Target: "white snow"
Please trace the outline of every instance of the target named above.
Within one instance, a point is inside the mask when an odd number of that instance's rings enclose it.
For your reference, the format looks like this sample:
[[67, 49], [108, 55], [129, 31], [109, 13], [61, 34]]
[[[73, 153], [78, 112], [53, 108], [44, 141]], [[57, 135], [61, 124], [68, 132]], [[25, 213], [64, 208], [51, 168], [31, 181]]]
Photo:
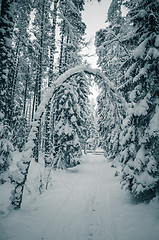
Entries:
[[[137, 203], [133, 200], [128, 192], [121, 190], [119, 182], [119, 177], [114, 178], [115, 169], [110, 167], [111, 163], [101, 154], [101, 149], [98, 155], [98, 151], [93, 155], [91, 152], [83, 157], [81, 165], [64, 171], [58, 170], [52, 172], [52, 184], [46, 192], [46, 189], [42, 195], [37, 192], [29, 191], [37, 181], [37, 163], [32, 164], [31, 171], [27, 184], [27, 189], [21, 210], [13, 211], [5, 215], [5, 209], [0, 214], [0, 239], [3, 240], [79, 240], [150, 240], [157, 240], [159, 235], [159, 211], [158, 199], [156, 199], [150, 204]], [[1, 193], [0, 206], [2, 206], [2, 200], [8, 199], [7, 190], [3, 184], [0, 189]]]
[[146, 44], [147, 46], [148, 39], [146, 39], [134, 50], [133, 55], [133, 56], [136, 60], [138, 58], [143, 58], [145, 54]]
[[159, 35], [157, 35], [155, 41], [155, 47], [159, 47]]
[[133, 163], [134, 168], [138, 169], [140, 172], [142, 170], [142, 166], [145, 165], [145, 150], [144, 145], [141, 145], [141, 146], [137, 153]]
[[130, 78], [131, 74], [134, 70], [136, 67], [137, 63], [136, 62], [132, 64], [129, 68], [125, 74], [125, 78]]
[[149, 107], [146, 101], [147, 99], [147, 95], [145, 98], [140, 101], [140, 102], [136, 104], [134, 110], [133, 111], [135, 116], [137, 116], [146, 115], [147, 113], [147, 109], [148, 111]]
[[149, 127], [149, 134], [152, 135], [156, 133], [157, 134], [159, 134], [159, 105], [157, 105], [156, 108], [155, 113], [150, 122]]
[[4, 36], [5, 44], [6, 46], [10, 48], [12, 44], [12, 39], [5, 37]]
[[74, 139], [74, 144], [75, 146], [79, 144], [79, 139], [77, 134], [76, 132]]
[[159, 52], [157, 48], [153, 47], [151, 47], [147, 53], [147, 54], [145, 59], [148, 60], [152, 58], [155, 59], [159, 58]]
[[72, 134], [73, 129], [72, 128], [69, 124], [68, 121], [67, 121], [64, 128], [64, 133], [67, 135], [71, 136]]
[[[154, 187], [156, 183], [156, 179], [154, 179], [154, 177], [147, 172], [141, 172], [143, 173], [139, 173], [141, 174], [136, 176], [136, 181], [138, 185], [140, 182], [141, 186], [140, 184], [140, 190], [138, 191], [138, 189], [136, 189], [136, 193], [137, 192], [143, 191], [146, 189], [148, 189], [146, 190], [152, 189], [153, 185]], [[136, 186], [133, 187], [136, 188]]]

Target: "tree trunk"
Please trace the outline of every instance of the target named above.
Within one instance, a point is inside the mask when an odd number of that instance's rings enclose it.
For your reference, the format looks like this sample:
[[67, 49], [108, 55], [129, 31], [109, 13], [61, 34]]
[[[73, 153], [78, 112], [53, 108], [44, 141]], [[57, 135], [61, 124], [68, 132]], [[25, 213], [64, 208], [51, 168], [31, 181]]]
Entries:
[[[51, 128], [50, 124], [51, 120], [51, 99], [50, 99], [46, 108], [45, 123], [45, 167], [49, 166], [52, 164], [52, 160], [50, 157], [51, 151], [51, 138], [50, 140], [51, 134]], [[54, 62], [54, 56], [56, 47], [55, 44], [55, 34], [56, 30], [57, 14], [57, 6], [58, 0], [54, 0], [53, 18], [52, 35], [50, 50], [50, 64], [48, 87], [51, 87], [53, 81], [54, 73], [54, 68], [53, 70]]]
[[28, 65], [28, 70], [26, 78], [25, 86], [24, 95], [24, 101], [23, 112], [23, 116], [25, 116], [26, 112], [26, 104], [27, 96], [27, 92], [29, 77], [29, 67]]
[[54, 73], [54, 57], [56, 48], [55, 43], [55, 34], [56, 30], [57, 16], [57, 8], [58, 0], [54, 0], [53, 18], [52, 33], [51, 32], [52, 36], [51, 38], [50, 55], [50, 61], [49, 72], [49, 76], [48, 87], [50, 87], [52, 85]]
[[64, 34], [65, 26], [65, 22], [63, 22], [62, 33], [60, 47], [60, 51], [59, 66], [59, 74], [62, 74], [63, 72], [63, 58], [64, 44]]
[[41, 101], [41, 93], [42, 81], [43, 65], [43, 48], [44, 38], [43, 40], [44, 36], [44, 22], [45, 18], [44, 20], [45, 16], [45, 0], [43, 2], [43, 3], [41, 15], [41, 19], [40, 34], [41, 34], [40, 39], [40, 45], [39, 56], [38, 65], [39, 69], [38, 84], [38, 94], [37, 98], [38, 102], [38, 106], [40, 105]]
[[34, 89], [34, 93], [32, 107], [32, 122], [34, 119], [34, 115], [36, 107], [36, 105], [35, 107], [36, 103], [37, 89], [37, 76], [36, 79]]

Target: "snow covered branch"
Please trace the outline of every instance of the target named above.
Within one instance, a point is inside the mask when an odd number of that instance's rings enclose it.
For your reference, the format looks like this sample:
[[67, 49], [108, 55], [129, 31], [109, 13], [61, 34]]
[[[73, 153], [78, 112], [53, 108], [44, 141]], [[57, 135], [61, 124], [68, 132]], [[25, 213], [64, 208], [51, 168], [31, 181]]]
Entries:
[[[108, 78], [98, 69], [93, 69], [88, 67], [84, 65], [80, 65], [82, 66], [75, 67], [68, 70], [65, 73], [61, 74], [51, 87], [49, 88], [45, 94], [41, 103], [39, 106], [35, 115], [36, 122], [38, 121], [45, 110], [46, 105], [47, 105], [49, 100], [51, 99], [53, 94], [54, 88], [59, 86], [63, 84], [65, 80], [81, 72], [85, 72], [86, 74], [90, 74], [96, 76], [97, 76], [103, 79], [108, 88], [108, 90], [112, 92], [112, 94], [116, 95], [117, 97], [121, 102], [124, 105], [125, 109], [128, 109], [128, 105], [124, 98], [122, 96], [115, 87], [112, 82], [110, 82]], [[37, 125], [33, 123], [33, 127], [35, 125]], [[30, 134], [32, 135], [32, 130]]]
[[58, 78], [53, 84], [47, 91], [43, 97], [43, 99], [40, 104], [35, 115], [35, 119], [33, 123], [32, 124], [32, 128], [29, 135], [27, 145], [26, 143], [25, 148], [23, 153], [19, 170], [20, 170], [20, 179], [15, 178], [14, 181], [16, 186], [13, 194], [12, 201], [12, 208], [16, 209], [20, 207], [22, 199], [23, 191], [25, 183], [26, 182], [30, 164], [33, 154], [32, 150], [33, 150], [35, 144], [36, 134], [38, 130], [38, 125], [41, 118], [43, 114], [44, 113], [49, 101], [53, 96], [54, 91], [55, 87], [57, 87], [63, 85], [65, 81], [69, 78], [82, 72], [96, 76], [102, 78], [108, 89], [114, 96], [115, 94], [115, 99], [119, 99], [119, 100], [127, 109], [127, 104], [125, 100], [119, 93], [116, 89], [114, 85], [110, 82], [108, 78], [104, 76], [104, 74], [98, 69], [94, 69], [94, 70], [86, 66], [80, 66], [70, 69], [58, 77]]

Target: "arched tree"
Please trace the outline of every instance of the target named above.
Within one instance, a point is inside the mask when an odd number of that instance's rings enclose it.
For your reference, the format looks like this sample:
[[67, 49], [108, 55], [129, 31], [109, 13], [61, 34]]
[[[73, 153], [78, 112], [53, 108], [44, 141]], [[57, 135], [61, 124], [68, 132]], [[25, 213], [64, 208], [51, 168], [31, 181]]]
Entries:
[[[21, 161], [18, 164], [18, 170], [13, 173], [12, 180], [15, 184], [15, 189], [12, 193], [11, 202], [11, 208], [17, 209], [20, 208], [22, 201], [24, 188], [28, 173], [32, 157], [32, 150], [34, 147], [35, 142], [34, 140], [36, 136], [38, 123], [45, 111], [45, 107], [48, 103], [48, 101], [54, 96], [55, 86], [59, 91], [62, 87], [62, 91], [67, 86], [70, 88], [74, 88], [68, 83], [67, 85], [67, 79], [72, 78], [77, 75], [84, 72], [87, 74], [90, 74], [94, 76], [98, 76], [98, 78], [102, 78], [107, 86], [108, 91], [113, 94], [115, 99], [120, 103], [126, 106], [127, 105], [125, 101], [118, 91], [114, 87], [108, 79], [98, 70], [93, 70], [87, 67], [83, 66], [79, 66], [72, 69], [70, 69], [60, 76], [59, 77], [54, 84], [46, 93], [36, 113], [36, 120], [32, 124], [32, 128], [27, 142], [24, 149]], [[59, 131], [60, 126], [62, 126], [62, 130], [64, 129], [69, 130], [65, 127], [70, 127], [70, 121], [65, 122], [63, 120], [67, 120], [65, 115], [63, 119], [60, 115], [60, 118], [62, 121], [57, 122], [57, 130]], [[75, 115], [77, 110], [74, 105], [75, 112], [70, 111], [71, 116], [70, 119], [72, 123], [71, 130], [74, 123], [76, 126]], [[71, 136], [73, 136], [74, 143], [78, 150], [78, 137], [75, 133], [75, 131], [71, 131]], [[64, 99], [60, 99], [63, 101], [72, 93], [69, 93], [67, 87], [67, 94], [64, 95]], [[64, 142], [65, 146], [68, 145], [70, 149], [71, 145], [67, 144], [69, 143]], [[63, 111], [68, 111], [66, 107], [66, 109], [61, 109], [63, 113]], [[78, 152], [77, 151], [70, 154], [75, 153], [75, 157]], [[58, 160], [59, 163], [62, 162], [60, 158]], [[73, 93], [72, 97], [74, 98], [76, 97]], [[69, 132], [65, 137], [69, 136]], [[63, 156], [64, 152], [60, 154]], [[61, 139], [57, 138], [57, 141]], [[60, 124], [64, 122], [64, 124]]]

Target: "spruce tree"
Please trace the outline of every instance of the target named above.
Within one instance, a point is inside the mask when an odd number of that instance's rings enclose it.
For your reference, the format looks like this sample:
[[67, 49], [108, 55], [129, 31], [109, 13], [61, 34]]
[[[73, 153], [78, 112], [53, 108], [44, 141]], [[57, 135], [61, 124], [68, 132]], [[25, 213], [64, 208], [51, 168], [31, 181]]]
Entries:
[[[125, 30], [124, 28], [126, 24], [125, 20], [122, 16], [121, 8], [122, 4], [122, 0], [112, 0], [108, 12], [107, 22], [109, 25], [104, 29], [100, 29], [96, 34], [95, 42], [98, 59], [98, 64], [102, 69], [103, 73], [108, 77], [110, 81], [118, 87], [123, 83], [123, 73], [122, 66], [127, 60], [129, 56], [129, 51], [126, 44], [126, 37], [124, 36]], [[119, 154], [119, 145], [120, 147], [119, 139], [119, 135], [121, 128], [121, 121], [124, 116], [125, 109], [115, 100], [113, 95], [109, 93], [107, 87], [102, 80], [99, 83], [100, 93], [98, 99], [98, 116], [99, 132], [101, 139], [101, 145], [104, 149], [106, 153], [109, 157], [114, 158]]]
[[2, 184], [7, 181], [8, 181], [9, 173], [8, 171], [11, 164], [13, 160], [12, 152], [14, 151], [14, 148], [12, 144], [11, 143], [11, 136], [12, 138], [11, 130], [4, 120], [4, 114], [2, 113], [0, 113], [0, 184]]
[[128, 16], [134, 27], [134, 33], [133, 40], [137, 46], [134, 50], [129, 60], [130, 67], [125, 74], [127, 90], [129, 94], [129, 102], [131, 102], [131, 108], [128, 113], [126, 118], [123, 123], [123, 130], [121, 136], [122, 152], [121, 150], [122, 173], [122, 183], [125, 188], [130, 190], [130, 191], [135, 197], [148, 198], [152, 198], [158, 190], [159, 179], [158, 175], [159, 169], [159, 163], [158, 159], [159, 153], [159, 130], [158, 126], [159, 92], [158, 93], [159, 85], [158, 78], [159, 40], [158, 36], [159, 32], [159, 18], [158, 14], [159, 8], [157, 0], [152, 1], [150, 0], [142, 0], [134, 2], [132, 1], [126, 1], [126, 5], [129, 9]]
[[0, 94], [1, 98], [0, 103], [0, 108], [5, 116], [6, 119], [8, 119], [9, 105], [8, 107], [7, 100], [7, 89], [10, 83], [8, 81], [8, 76], [9, 70], [12, 64], [12, 37], [15, 20], [14, 17], [15, 1], [13, 0], [12, 1], [8, 0], [2, 0], [0, 4], [1, 4], [0, 21]]
[[78, 162], [81, 154], [81, 150], [79, 138], [78, 136], [81, 131], [80, 128], [78, 120], [78, 115], [79, 117], [80, 112], [78, 112], [78, 104], [77, 85], [74, 81], [73, 79], [71, 83], [69, 78], [69, 83], [66, 83], [56, 89], [57, 94], [55, 93], [54, 103], [53, 108], [55, 112], [53, 113], [54, 115], [54, 159], [55, 157], [54, 163], [54, 167], [57, 168], [63, 168], [75, 166]]
[[[35, 16], [33, 24], [33, 33], [35, 37], [34, 44], [34, 46], [37, 52], [37, 62], [36, 64], [37, 68], [34, 92], [34, 110], [36, 112], [39, 105], [40, 105], [42, 97], [42, 88], [44, 81], [44, 79], [48, 76], [47, 67], [49, 64], [49, 57], [48, 59], [49, 51], [49, 42], [50, 38], [49, 35], [51, 27], [51, 24], [49, 18], [49, 14], [51, 3], [51, 1], [41, 0], [39, 0], [34, 2], [35, 14]], [[41, 129], [42, 131], [41, 119], [40, 119], [37, 127], [38, 129], [37, 135], [35, 141], [34, 155], [35, 161], [39, 162], [39, 154], [41, 147]], [[34, 111], [33, 113], [34, 116]]]
[[[84, 77], [80, 74], [73, 78], [69, 78], [66, 83], [56, 89], [54, 94], [53, 107], [54, 131], [53, 135], [54, 143], [54, 156], [55, 160], [54, 167], [63, 168], [76, 165], [78, 162], [81, 155], [81, 142], [82, 146], [85, 138], [86, 132], [85, 124], [86, 120], [86, 116], [84, 115], [84, 111], [88, 111], [82, 109], [84, 106], [83, 100], [87, 101], [87, 91], [85, 87], [88, 84], [84, 84]], [[85, 31], [85, 25], [82, 21], [81, 12], [83, 8], [84, 1], [74, 1], [76, 0], [69, 1], [65, 0], [61, 0], [59, 3], [60, 15], [61, 19], [60, 26], [60, 36], [61, 34], [59, 65], [59, 75], [64, 72], [70, 68], [77, 66], [81, 63], [81, 58], [79, 53], [82, 41], [82, 38]], [[83, 99], [80, 98], [81, 94], [82, 94]]]
[[[53, 9], [51, 13], [52, 21], [51, 34], [49, 46], [50, 49], [49, 54], [50, 52], [49, 62], [49, 66], [48, 83], [48, 87], [51, 87], [54, 81], [57, 74], [55, 72], [55, 54], [56, 46], [55, 42], [56, 38], [57, 17], [58, 4], [58, 0], [54, 0], [53, 3]], [[52, 124], [53, 120], [52, 110], [52, 99], [50, 99], [46, 108], [45, 119], [45, 161], [45, 167], [50, 166], [52, 166], [53, 162], [53, 158], [51, 156], [53, 149], [52, 151], [53, 142], [51, 138], [51, 133], [53, 128], [51, 124]]]

